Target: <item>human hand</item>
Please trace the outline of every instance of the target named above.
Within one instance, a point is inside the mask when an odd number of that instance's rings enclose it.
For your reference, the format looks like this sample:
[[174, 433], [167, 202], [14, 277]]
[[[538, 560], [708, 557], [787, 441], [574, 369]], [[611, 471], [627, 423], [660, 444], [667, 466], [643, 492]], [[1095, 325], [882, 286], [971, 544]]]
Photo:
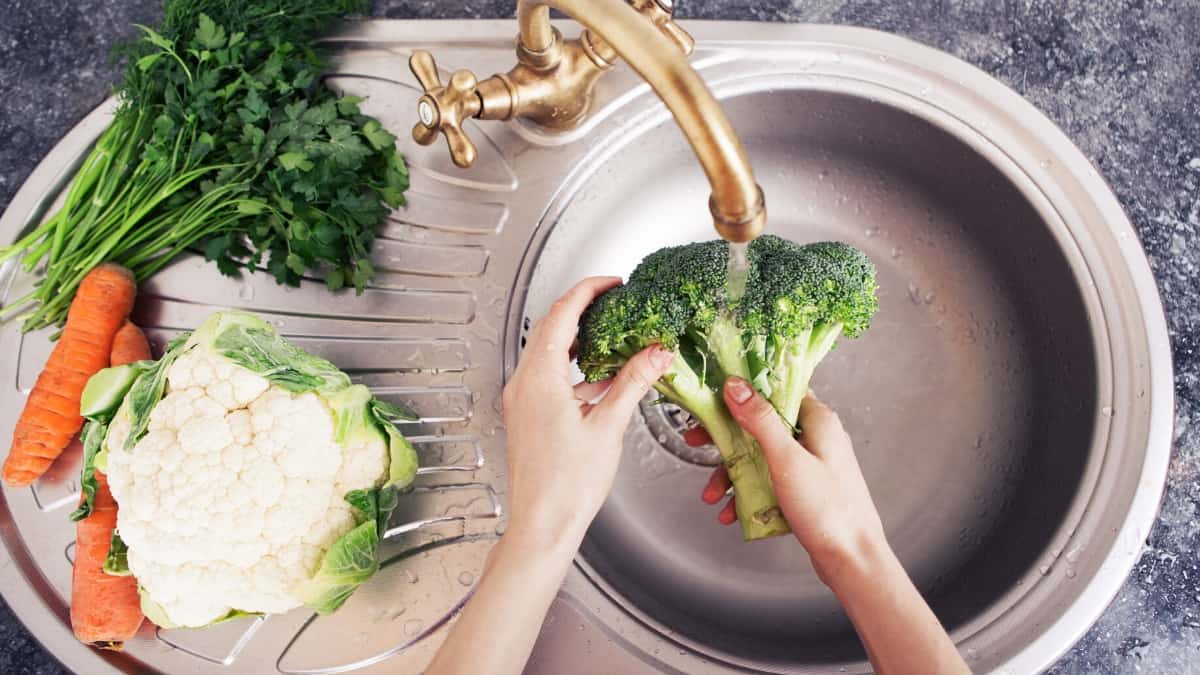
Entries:
[[580, 538], [610, 492], [620, 459], [623, 433], [637, 404], [672, 363], [675, 353], [654, 345], [634, 356], [611, 381], [571, 385], [570, 350], [576, 336], [580, 318], [593, 299], [622, 281], [615, 277], [595, 277], [583, 280], [564, 295], [532, 329], [518, 367], [503, 392], [504, 417], [508, 438], [510, 531], [519, 530], [544, 542]]
[[[798, 441], [773, 407], [743, 379], [732, 377], [724, 384], [724, 400], [734, 419], [757, 440], [764, 453], [780, 507], [792, 531], [809, 554], [818, 577], [833, 590], [856, 629], [876, 672], [970, 674], [969, 669], [889, 546], [849, 439], [837, 415], [810, 393], [801, 406], [799, 424], [803, 432]], [[715, 470], [701, 497], [706, 503], [717, 504], [731, 484], [723, 467]], [[719, 520], [728, 525], [736, 520], [732, 500], [719, 512]], [[684, 437], [693, 446], [709, 441], [703, 430], [695, 429]]]
[[[835, 412], [810, 393], [802, 403], [799, 425], [803, 432], [798, 441], [772, 406], [743, 379], [732, 376], [725, 384], [724, 399], [735, 420], [755, 438], [763, 450], [781, 509], [795, 536], [808, 552], [821, 579], [831, 585], [841, 568], [859, 557], [875, 553], [880, 546], [887, 547], [881, 523], [855, 456], [851, 441]], [[724, 467], [717, 467], [701, 495], [704, 502], [715, 505], [722, 500], [731, 484]], [[734, 500], [730, 499], [719, 512], [718, 520], [727, 525], [736, 521]], [[710, 441], [703, 429], [696, 428], [684, 435], [690, 445], [702, 445]]]

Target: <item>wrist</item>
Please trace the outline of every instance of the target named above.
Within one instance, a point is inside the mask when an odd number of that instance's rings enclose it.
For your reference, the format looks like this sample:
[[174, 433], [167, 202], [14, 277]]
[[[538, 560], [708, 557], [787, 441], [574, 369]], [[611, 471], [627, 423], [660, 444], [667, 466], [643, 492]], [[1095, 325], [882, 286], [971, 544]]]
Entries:
[[503, 548], [506, 554], [527, 559], [547, 562], [560, 561], [568, 562], [574, 558], [586, 530], [586, 524], [581, 525], [560, 521], [536, 519], [511, 519], [507, 530], [502, 536], [499, 546]]
[[899, 568], [899, 562], [881, 530], [857, 533], [825, 548], [812, 556], [813, 564], [819, 578], [838, 595], [867, 583], [878, 583]]

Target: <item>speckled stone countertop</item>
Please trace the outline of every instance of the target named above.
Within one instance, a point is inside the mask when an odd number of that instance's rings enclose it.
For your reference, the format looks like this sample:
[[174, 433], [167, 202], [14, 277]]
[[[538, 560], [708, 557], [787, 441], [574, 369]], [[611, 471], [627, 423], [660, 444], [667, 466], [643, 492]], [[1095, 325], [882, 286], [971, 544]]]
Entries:
[[[1140, 234], [1165, 302], [1173, 344], [1177, 400], [1176, 441], [1163, 510], [1134, 573], [1097, 625], [1055, 668], [1055, 673], [1200, 672], [1200, 405], [1200, 53], [1200, 2], [1189, 0], [1003, 0], [878, 0], [867, 2], [828, 0], [675, 0], [680, 17], [850, 24], [898, 33], [949, 52], [989, 72], [1032, 101], [1067, 132], [1111, 184]], [[160, 10], [158, 0], [4, 0], [0, 16], [0, 211], [7, 205], [32, 168], [70, 127], [106, 97], [117, 73], [108, 56], [113, 42], [130, 34], [132, 23], [154, 23]], [[394, 18], [501, 18], [513, 16], [512, 0], [376, 0], [374, 14]], [[0, 602], [0, 673], [65, 673]]]

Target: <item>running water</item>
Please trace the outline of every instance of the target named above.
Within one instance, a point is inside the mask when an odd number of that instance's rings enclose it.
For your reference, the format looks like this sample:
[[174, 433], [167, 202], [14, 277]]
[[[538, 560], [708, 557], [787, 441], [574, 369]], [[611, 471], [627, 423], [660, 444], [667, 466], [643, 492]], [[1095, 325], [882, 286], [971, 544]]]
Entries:
[[747, 243], [730, 243], [727, 276], [727, 286], [726, 301], [729, 306], [735, 305], [745, 293], [748, 271]]

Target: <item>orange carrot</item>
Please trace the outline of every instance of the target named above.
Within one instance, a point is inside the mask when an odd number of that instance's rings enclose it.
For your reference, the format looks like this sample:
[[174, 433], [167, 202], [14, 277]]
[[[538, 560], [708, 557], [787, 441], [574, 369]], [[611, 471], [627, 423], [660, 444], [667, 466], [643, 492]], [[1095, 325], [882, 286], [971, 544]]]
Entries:
[[131, 322], [127, 321], [115, 335], [110, 358], [110, 366], [117, 366], [151, 358], [150, 348], [146, 337], [140, 328]]
[[[76, 547], [71, 600], [71, 620], [76, 637], [83, 642], [113, 649], [135, 635], [143, 620], [136, 578], [132, 576], [118, 577], [104, 573], [102, 567], [109, 550], [112, 533], [116, 526], [118, 507], [110, 492], [105, 475], [96, 469], [96, 490], [93, 509], [88, 517], [77, 523]], [[152, 358], [144, 332], [127, 320], [115, 337], [111, 353], [111, 367]]]
[[79, 408], [82, 391], [88, 380], [98, 371], [108, 366], [115, 335], [125, 322], [132, 308], [136, 292], [136, 284], [132, 273], [120, 265], [105, 263], [91, 270], [81, 283], [70, 307], [62, 334], [28, 399], [14, 430], [12, 447], [3, 468], [3, 480], [10, 486], [27, 486], [43, 474], [67, 446], [83, 424]]
[[96, 471], [97, 490], [93, 510], [89, 516], [77, 523], [77, 527], [71, 601], [71, 622], [76, 638], [85, 643], [107, 648], [119, 648], [122, 643], [135, 635], [143, 620], [137, 582], [133, 576], [113, 576], [104, 572], [102, 568], [109, 551], [111, 538], [117, 523], [117, 505], [110, 492], [105, 475]]

